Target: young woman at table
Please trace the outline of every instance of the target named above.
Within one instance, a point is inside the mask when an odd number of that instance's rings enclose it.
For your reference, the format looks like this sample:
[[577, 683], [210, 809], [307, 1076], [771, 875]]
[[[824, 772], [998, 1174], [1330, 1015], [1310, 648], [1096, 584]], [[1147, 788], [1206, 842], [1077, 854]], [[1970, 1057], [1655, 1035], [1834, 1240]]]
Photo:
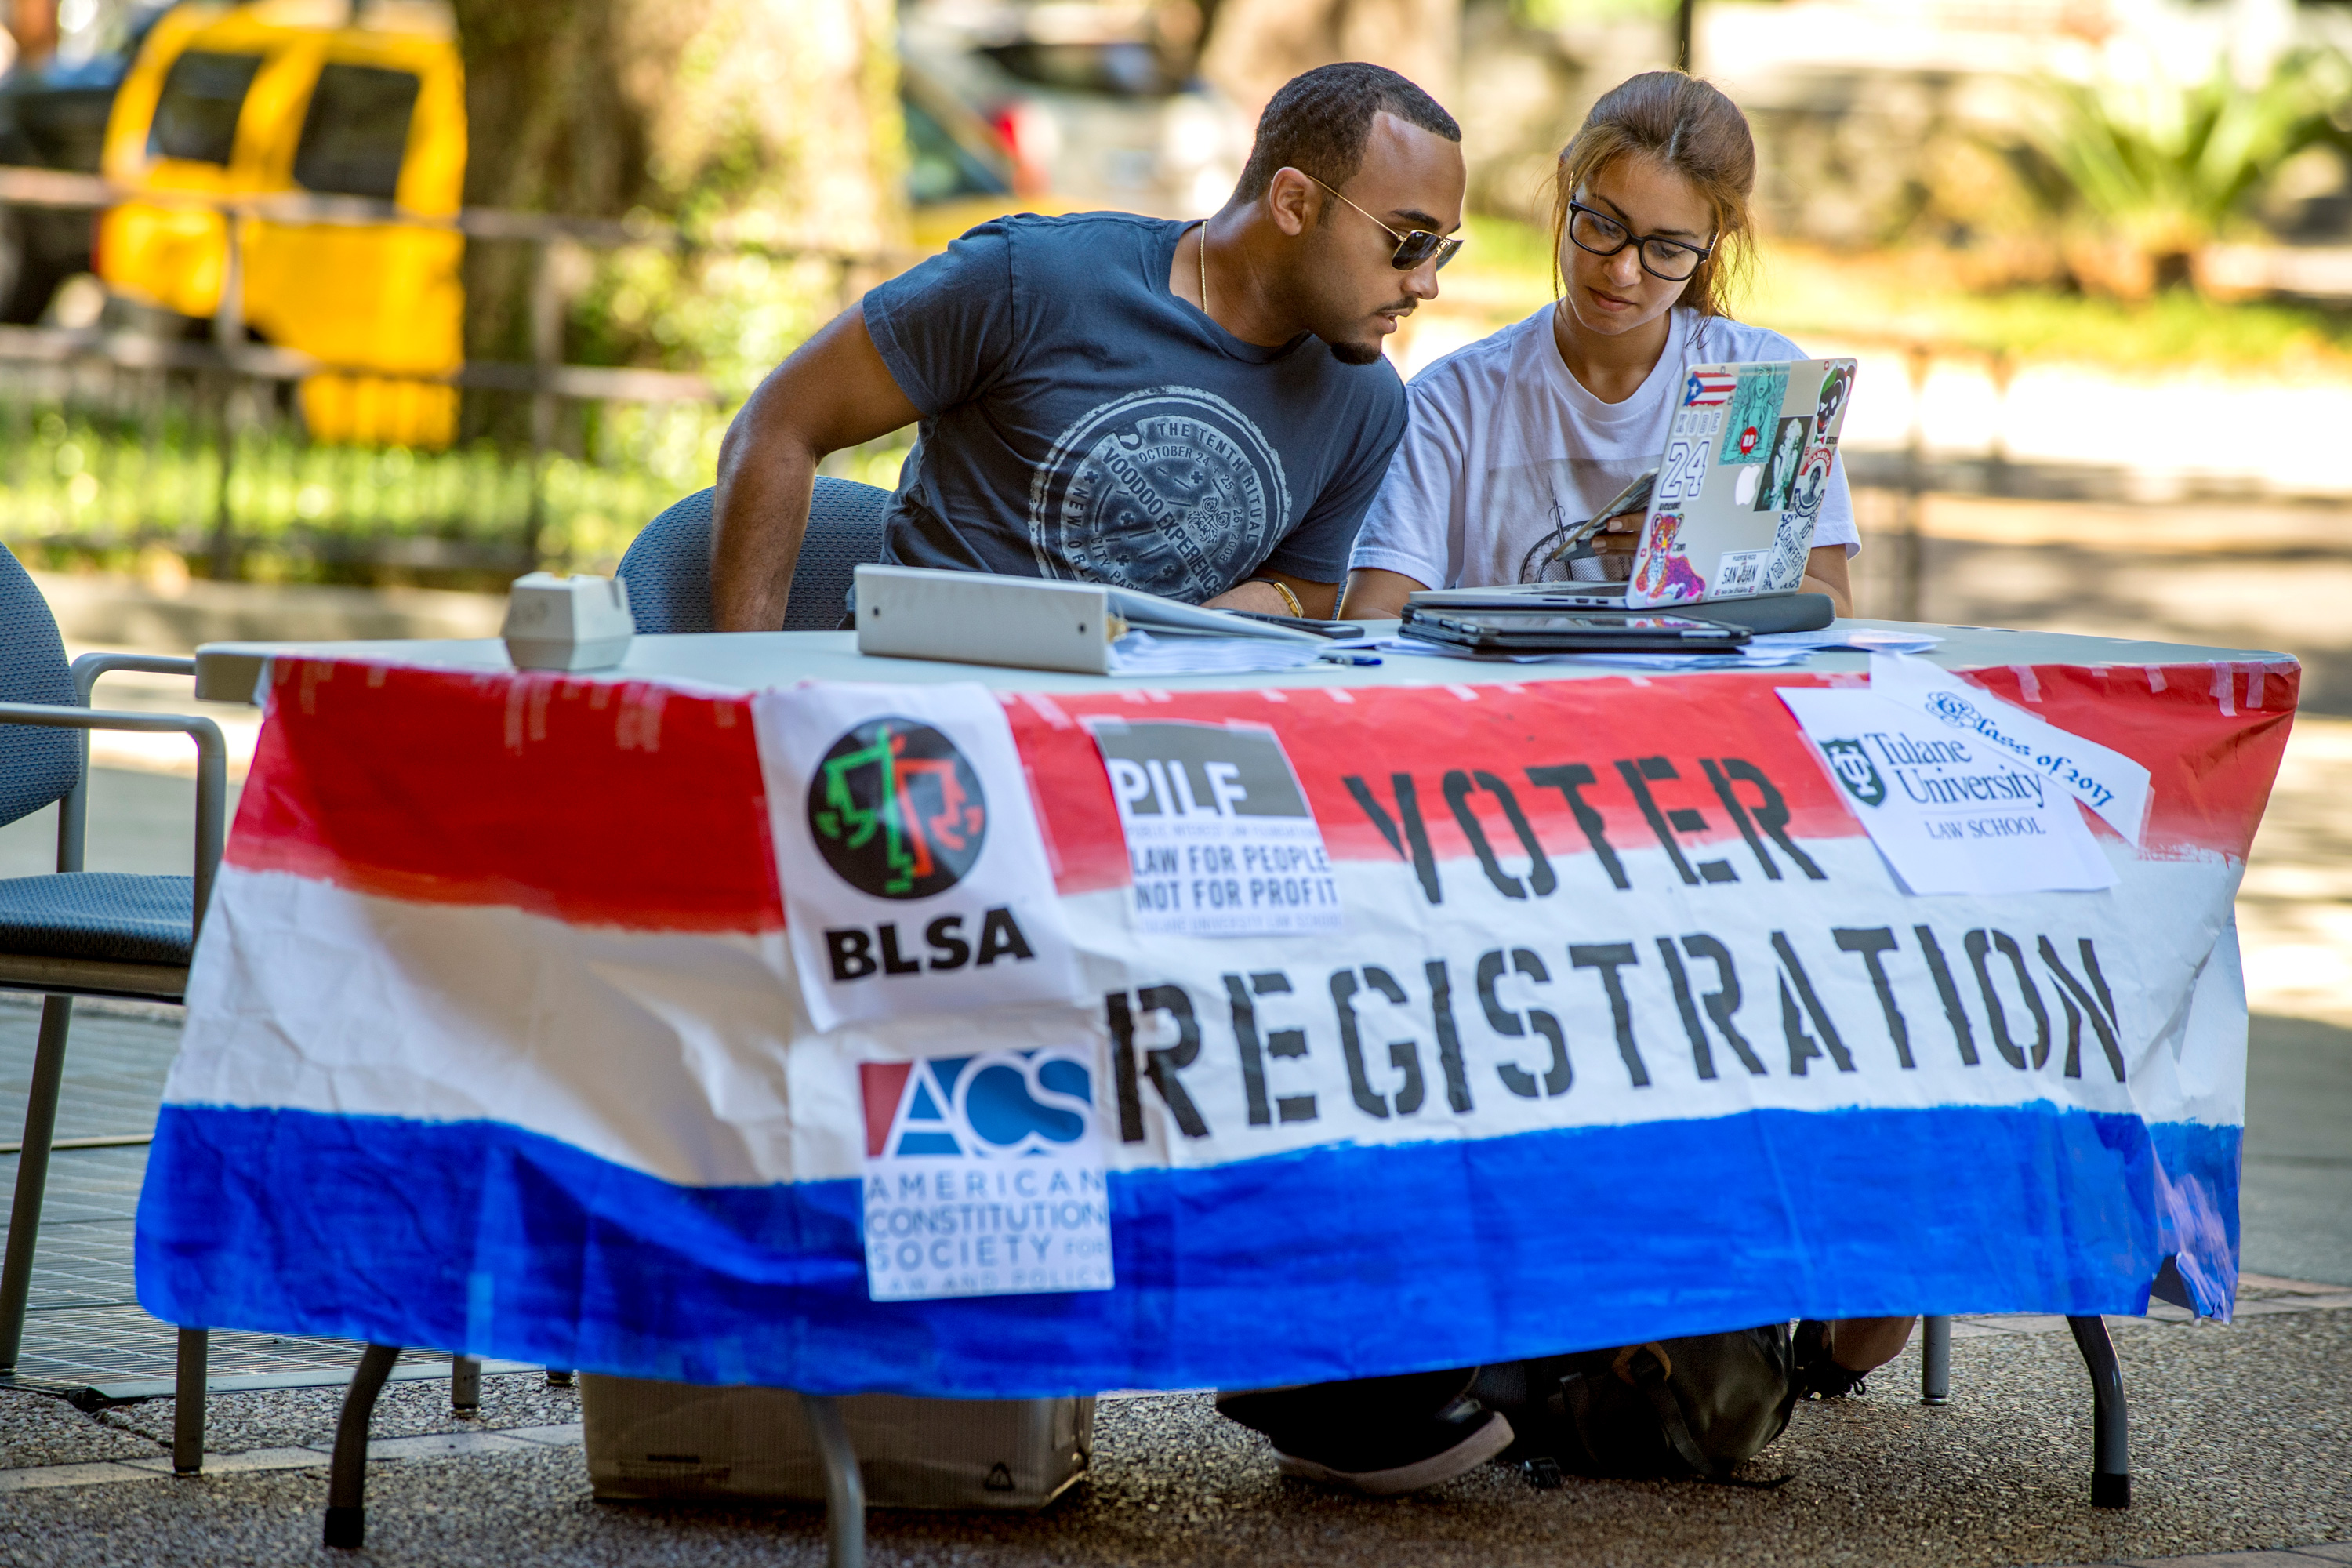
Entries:
[[[1733, 321], [1726, 311], [1729, 286], [1749, 259], [1755, 149], [1744, 115], [1719, 89], [1676, 71], [1636, 75], [1601, 99], [1557, 163], [1553, 232], [1560, 298], [1550, 307], [1430, 366], [1408, 386], [1411, 425], [1355, 543], [1342, 616], [1364, 620], [1397, 616], [1408, 595], [1427, 586], [1483, 586], [1541, 579], [1544, 537], [1561, 524], [1589, 518], [1662, 454], [1692, 365], [1805, 358], [1788, 338]], [[1795, 1346], [1804, 1393], [1843, 1395], [1904, 1348], [1915, 1319], [1887, 1318], [1801, 1324]], [[1858, 544], [1846, 479], [1835, 469], [1819, 516], [1803, 588], [1831, 595], [1842, 614], [1852, 613], [1846, 560]], [[1589, 579], [1625, 577], [1642, 521], [1638, 513], [1612, 524], [1596, 558], [1567, 563]]]
[[[1642, 521], [1639, 512], [1612, 523], [1585, 561], [1548, 561], [1547, 536], [1591, 516], [1663, 453], [1692, 365], [1805, 358], [1788, 338], [1730, 319], [1727, 296], [1750, 260], [1755, 149], [1744, 115], [1720, 90], [1677, 71], [1636, 75], [1601, 99], [1557, 163], [1552, 234], [1559, 296], [1556, 304], [1430, 365], [1409, 384], [1410, 426], [1356, 541], [1341, 616], [1360, 620], [1397, 616], [1409, 595], [1428, 586], [1486, 586], [1527, 581], [1626, 577]], [[1821, 509], [1803, 589], [1832, 595], [1842, 615], [1852, 613], [1846, 559], [1858, 542], [1845, 475], [1836, 468]]]

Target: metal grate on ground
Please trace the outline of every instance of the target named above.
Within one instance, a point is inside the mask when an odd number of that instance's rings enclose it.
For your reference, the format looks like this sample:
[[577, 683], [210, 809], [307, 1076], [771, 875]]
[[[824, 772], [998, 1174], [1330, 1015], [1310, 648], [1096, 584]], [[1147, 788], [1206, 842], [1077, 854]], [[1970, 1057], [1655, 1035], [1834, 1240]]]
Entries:
[[[142, 1395], [142, 1385], [169, 1384], [175, 1366], [176, 1332], [137, 1306], [133, 1264], [134, 1216], [148, 1150], [135, 1146], [59, 1150], [52, 1155], [16, 1384], [67, 1390], [89, 1405]], [[151, 1135], [181, 1026], [170, 1010], [115, 1008], [77, 1005], [57, 1123], [58, 1139]], [[208, 1372], [213, 1388], [343, 1382], [358, 1360], [361, 1347], [353, 1342], [215, 1331], [210, 1336]], [[14, 1143], [21, 1137], [39, 1016], [37, 998], [0, 994], [0, 1142]], [[416, 1376], [447, 1365], [447, 1356], [417, 1351], [403, 1355], [403, 1373]], [[13, 1192], [17, 1156], [0, 1156], [0, 1192]], [[0, 1203], [0, 1239], [6, 1235], [5, 1203]]]

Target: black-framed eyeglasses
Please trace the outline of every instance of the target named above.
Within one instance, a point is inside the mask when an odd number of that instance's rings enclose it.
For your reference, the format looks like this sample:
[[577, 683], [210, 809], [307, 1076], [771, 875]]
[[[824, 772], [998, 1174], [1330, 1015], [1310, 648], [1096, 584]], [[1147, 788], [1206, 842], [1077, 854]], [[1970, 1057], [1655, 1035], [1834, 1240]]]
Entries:
[[1436, 268], [1442, 270], [1465, 244], [1463, 238], [1451, 238], [1421, 229], [1400, 233], [1318, 177], [1307, 173], [1307, 177], [1381, 227], [1398, 242], [1391, 258], [1391, 267], [1400, 271], [1412, 271], [1433, 260]]
[[1643, 270], [1664, 281], [1686, 281], [1711, 253], [1712, 246], [1702, 247], [1654, 236], [1635, 236], [1623, 225], [1580, 203], [1570, 202], [1570, 238], [1581, 249], [1599, 257], [1613, 256], [1631, 245], [1637, 245], [1637, 260]]

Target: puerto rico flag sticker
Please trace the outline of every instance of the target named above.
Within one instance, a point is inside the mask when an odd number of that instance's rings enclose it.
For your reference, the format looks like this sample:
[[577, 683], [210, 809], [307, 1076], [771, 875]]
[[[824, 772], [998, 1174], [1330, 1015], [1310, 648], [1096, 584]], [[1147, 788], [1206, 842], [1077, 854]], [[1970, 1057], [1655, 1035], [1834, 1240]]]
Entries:
[[1701, 372], [1691, 374], [1686, 381], [1684, 406], [1708, 406], [1725, 404], [1729, 401], [1736, 384], [1736, 378], [1731, 375], [1711, 372]]

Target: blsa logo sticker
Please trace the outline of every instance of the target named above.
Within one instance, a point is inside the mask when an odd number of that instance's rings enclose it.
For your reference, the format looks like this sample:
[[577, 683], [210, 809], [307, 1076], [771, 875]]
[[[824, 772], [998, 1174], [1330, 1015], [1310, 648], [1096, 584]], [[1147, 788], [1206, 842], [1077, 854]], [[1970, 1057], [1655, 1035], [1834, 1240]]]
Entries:
[[1088, 1144], [1093, 1117], [1092, 1074], [1086, 1061], [1074, 1052], [1044, 1049], [931, 1059], [914, 1063], [861, 1063], [859, 1068], [868, 1158], [940, 1156], [990, 1160], [1075, 1152]]
[[975, 1011], [1004, 1005], [1091, 1005], [1100, 992], [1081, 973], [1037, 822], [1022, 759], [997, 695], [974, 682], [917, 686], [812, 681], [760, 693], [751, 705], [788, 952], [810, 1027], [822, 1034], [849, 1022], [933, 1015], [971, 1021]]
[[987, 830], [987, 800], [975, 771], [946, 734], [929, 725], [892, 715], [861, 723], [837, 738], [823, 758], [807, 797], [808, 828], [826, 864], [848, 884], [872, 896], [896, 900], [923, 899], [950, 889], [971, 868], [981, 854]]
[[1837, 778], [1851, 795], [1866, 805], [1876, 807], [1886, 799], [1886, 786], [1860, 741], [1848, 740], [1824, 740], [1821, 743]]

